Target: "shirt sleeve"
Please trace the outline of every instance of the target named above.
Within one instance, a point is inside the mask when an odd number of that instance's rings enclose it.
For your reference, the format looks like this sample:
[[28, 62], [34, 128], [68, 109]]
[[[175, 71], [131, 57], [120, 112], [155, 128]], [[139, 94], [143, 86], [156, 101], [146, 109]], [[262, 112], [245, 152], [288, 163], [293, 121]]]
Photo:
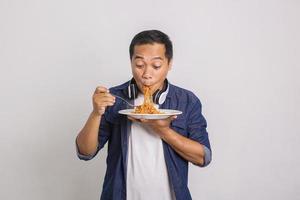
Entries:
[[87, 161], [92, 159], [96, 156], [100, 149], [102, 149], [108, 140], [111, 134], [111, 127], [110, 123], [106, 120], [106, 116], [104, 114], [101, 119], [98, 135], [98, 144], [97, 149], [95, 153], [91, 155], [85, 155], [80, 152], [77, 142], [77, 136], [75, 141], [76, 151], [77, 155], [80, 160], [84, 160]]
[[202, 114], [202, 107], [201, 103], [199, 99], [197, 99], [193, 106], [192, 110], [190, 112], [188, 120], [188, 124], [187, 131], [188, 129], [189, 138], [193, 140], [198, 142], [204, 146], [205, 157], [204, 158], [204, 164], [200, 167], [204, 167], [208, 165], [211, 161], [212, 157], [211, 153], [211, 149], [207, 129], [206, 131], [207, 125], [207, 124], [206, 120]]

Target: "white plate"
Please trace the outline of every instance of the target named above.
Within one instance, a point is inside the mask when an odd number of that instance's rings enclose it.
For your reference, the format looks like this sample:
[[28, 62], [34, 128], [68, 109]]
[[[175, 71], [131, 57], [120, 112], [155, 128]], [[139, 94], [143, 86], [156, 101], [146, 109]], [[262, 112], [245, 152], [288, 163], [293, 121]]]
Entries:
[[182, 111], [177, 110], [165, 109], [159, 109], [160, 112], [164, 112], [160, 114], [139, 114], [133, 113], [134, 109], [126, 109], [124, 110], [120, 110], [119, 113], [122, 114], [130, 116], [137, 119], [164, 119], [174, 115], [178, 115], [182, 114]]

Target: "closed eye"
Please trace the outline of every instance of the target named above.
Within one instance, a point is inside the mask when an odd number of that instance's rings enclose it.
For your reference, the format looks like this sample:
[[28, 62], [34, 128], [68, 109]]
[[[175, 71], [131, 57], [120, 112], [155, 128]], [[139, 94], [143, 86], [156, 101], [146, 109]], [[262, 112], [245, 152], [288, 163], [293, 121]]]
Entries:
[[161, 68], [161, 65], [154, 65], [153, 68], [157, 70]]
[[145, 65], [141, 64], [136, 64], [137, 69], [138, 68], [141, 68]]

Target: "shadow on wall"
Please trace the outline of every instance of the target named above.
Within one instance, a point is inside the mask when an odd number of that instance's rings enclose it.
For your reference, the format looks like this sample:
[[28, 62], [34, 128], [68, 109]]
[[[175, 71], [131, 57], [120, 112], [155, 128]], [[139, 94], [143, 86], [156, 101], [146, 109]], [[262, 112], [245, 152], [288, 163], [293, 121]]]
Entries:
[[78, 102], [71, 104], [67, 102], [72, 102], [65, 99], [55, 99], [57, 100], [47, 107], [46, 111], [42, 112], [38, 122], [37, 122], [42, 129], [36, 134], [40, 135], [41, 140], [36, 142], [38, 143], [38, 147], [34, 148], [34, 156], [32, 156], [32, 174], [36, 179], [38, 184], [37, 187], [39, 195], [38, 196], [48, 199], [71, 199], [75, 200], [90, 199], [99, 199], [102, 188], [102, 184], [106, 167], [105, 161], [106, 155], [106, 150], [102, 150], [93, 160], [87, 162], [78, 159], [76, 154], [75, 143], [75, 138], [87, 119], [87, 112], [82, 106], [75, 104]]

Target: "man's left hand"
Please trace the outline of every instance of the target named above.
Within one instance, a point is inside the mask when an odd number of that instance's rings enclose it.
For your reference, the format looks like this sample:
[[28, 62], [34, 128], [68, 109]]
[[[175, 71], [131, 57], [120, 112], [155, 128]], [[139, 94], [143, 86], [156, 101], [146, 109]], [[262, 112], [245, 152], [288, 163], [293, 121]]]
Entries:
[[177, 118], [177, 116], [172, 116], [165, 119], [136, 119], [132, 117], [128, 116], [128, 119], [134, 122], [138, 122], [146, 125], [152, 128], [156, 134], [157, 133], [161, 137], [163, 137], [165, 133], [166, 133], [169, 128], [170, 130], [170, 124], [173, 120]]

